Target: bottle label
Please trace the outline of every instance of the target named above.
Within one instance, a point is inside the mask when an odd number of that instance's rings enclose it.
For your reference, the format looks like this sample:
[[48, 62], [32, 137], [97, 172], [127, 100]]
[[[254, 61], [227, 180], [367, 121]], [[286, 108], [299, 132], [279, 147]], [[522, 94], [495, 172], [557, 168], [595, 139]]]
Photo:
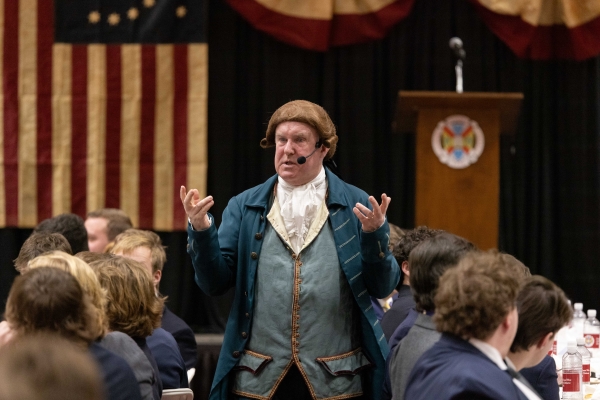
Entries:
[[590, 364], [582, 364], [582, 382], [585, 383], [589, 383], [590, 381]]
[[581, 375], [578, 373], [569, 373], [563, 372], [563, 392], [579, 392], [580, 390], [580, 383]]
[[600, 333], [585, 333], [584, 336], [585, 342], [585, 346], [588, 348], [592, 348], [596, 349], [600, 348]]

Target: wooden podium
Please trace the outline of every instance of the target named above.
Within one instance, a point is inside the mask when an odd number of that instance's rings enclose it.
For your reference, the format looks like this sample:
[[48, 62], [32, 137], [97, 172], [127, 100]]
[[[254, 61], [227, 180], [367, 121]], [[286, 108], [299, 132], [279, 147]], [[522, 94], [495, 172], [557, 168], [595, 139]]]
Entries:
[[[395, 124], [396, 132], [416, 132], [415, 226], [426, 225], [431, 228], [443, 229], [470, 240], [481, 249], [497, 248], [498, 244], [500, 162], [500, 133], [515, 133], [518, 114], [523, 97], [522, 93], [496, 93], [474, 92], [467, 93], [414, 91], [399, 91]], [[468, 143], [484, 143], [483, 150], [474, 163], [458, 169], [442, 163], [433, 149], [442, 129], [452, 133], [448, 127], [442, 128], [441, 122], [454, 115], [462, 115], [475, 122], [474, 127], [479, 127], [484, 137], [471, 135]], [[452, 146], [436, 147], [438, 154], [442, 151], [452, 153]], [[469, 155], [469, 148], [465, 147], [465, 152], [455, 150], [459, 156]], [[436, 140], [432, 139], [434, 131], [438, 132]]]

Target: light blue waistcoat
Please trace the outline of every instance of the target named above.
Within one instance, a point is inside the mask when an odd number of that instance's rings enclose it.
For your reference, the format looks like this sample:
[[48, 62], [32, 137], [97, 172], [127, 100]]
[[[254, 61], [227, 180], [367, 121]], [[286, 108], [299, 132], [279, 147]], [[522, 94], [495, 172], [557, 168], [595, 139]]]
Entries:
[[[273, 218], [271, 213], [266, 229], [257, 271], [254, 312], [251, 337], [237, 365], [232, 390], [238, 395], [251, 398], [268, 399], [273, 395], [288, 369], [295, 363], [302, 374], [314, 399], [334, 398], [340, 396], [347, 398], [362, 395], [360, 370], [371, 365], [360, 348], [360, 319], [351, 289], [343, 272], [340, 267], [332, 230], [326, 215], [316, 219], [311, 228], [314, 238], [296, 255], [285, 241], [287, 237], [280, 218]], [[324, 206], [320, 212], [327, 212]]]

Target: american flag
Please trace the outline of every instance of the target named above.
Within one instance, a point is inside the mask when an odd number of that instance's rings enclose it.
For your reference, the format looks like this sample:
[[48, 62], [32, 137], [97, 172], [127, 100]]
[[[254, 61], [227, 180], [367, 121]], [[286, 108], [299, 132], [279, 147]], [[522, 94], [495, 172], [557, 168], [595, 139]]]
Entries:
[[129, 214], [135, 225], [143, 229], [170, 230], [184, 229], [186, 221], [179, 199], [179, 188], [182, 184], [206, 192], [207, 76], [206, 5], [200, 0], [0, 0], [0, 70], [2, 76], [0, 122], [0, 226], [33, 227], [40, 221], [60, 213], [71, 212], [84, 216], [89, 211], [104, 207], [119, 207]]

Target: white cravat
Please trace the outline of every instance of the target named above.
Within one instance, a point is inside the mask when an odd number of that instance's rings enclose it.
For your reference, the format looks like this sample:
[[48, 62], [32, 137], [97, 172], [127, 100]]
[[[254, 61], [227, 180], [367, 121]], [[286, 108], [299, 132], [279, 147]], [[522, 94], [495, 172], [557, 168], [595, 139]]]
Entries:
[[278, 176], [277, 197], [280, 207], [281, 213], [290, 241], [292, 248], [297, 255], [300, 252], [311, 224], [313, 221], [326, 195], [327, 189], [326, 177], [324, 167], [320, 172], [312, 181], [300, 186], [293, 186], [284, 181], [281, 177]]

